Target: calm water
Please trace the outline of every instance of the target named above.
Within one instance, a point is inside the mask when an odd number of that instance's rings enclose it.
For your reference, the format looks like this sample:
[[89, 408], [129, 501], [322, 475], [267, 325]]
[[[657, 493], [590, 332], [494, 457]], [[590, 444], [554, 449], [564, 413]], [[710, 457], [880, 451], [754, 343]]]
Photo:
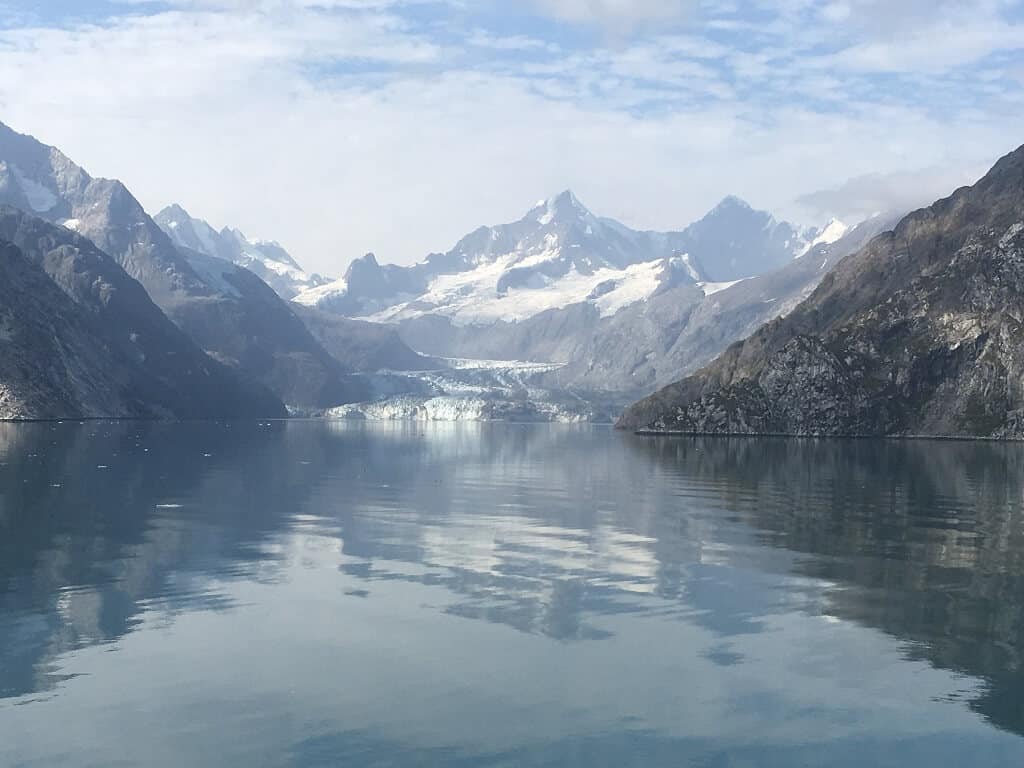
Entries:
[[602, 429], [531, 426], [364, 426], [295, 422], [266, 425], [182, 424], [0, 425], [0, 765], [455, 766], [1012, 766], [1024, 764], [1024, 445], [746, 440], [644, 440]]

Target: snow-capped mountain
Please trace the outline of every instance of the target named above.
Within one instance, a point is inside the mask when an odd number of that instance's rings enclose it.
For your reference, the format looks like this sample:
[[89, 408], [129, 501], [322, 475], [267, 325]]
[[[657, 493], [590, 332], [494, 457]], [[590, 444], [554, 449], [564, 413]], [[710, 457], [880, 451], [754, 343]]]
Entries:
[[851, 231], [851, 227], [836, 218], [832, 218], [816, 235], [807, 245], [805, 250], [799, 254], [801, 256], [810, 251], [817, 246], [822, 245], [832, 245], [838, 241]]
[[323, 348], [296, 314], [293, 308], [253, 273], [226, 260], [175, 244], [147, 213], [125, 185], [116, 180], [94, 178], [58, 150], [0, 124], [0, 201], [83, 235], [143, 286], [156, 305], [207, 354], [241, 373], [245, 379], [262, 383], [288, 405], [315, 409], [347, 402], [362, 396], [345, 368]]
[[536, 204], [516, 223], [476, 229], [444, 254], [433, 254], [411, 267], [381, 265], [371, 253], [353, 262], [344, 278], [300, 294], [294, 302], [329, 313], [392, 324], [410, 347], [431, 356], [536, 361], [559, 366], [539, 376], [538, 386], [556, 392], [584, 393], [589, 400], [647, 391], [657, 384], [701, 365], [760, 325], [788, 311], [811, 291], [837, 261], [884, 223], [884, 218], [852, 229], [835, 220], [820, 228], [802, 228], [782, 222], [735, 197], [727, 197], [700, 220], [677, 232], [638, 231], [590, 212], [570, 191]]
[[210, 358], [162, 313], [139, 283], [131, 278], [115, 261], [86, 238], [14, 207], [0, 205], [0, 388], [0, 418], [157, 417], [161, 418], [274, 417], [286, 415], [282, 403], [270, 392]]
[[239, 230], [226, 227], [218, 231], [202, 219], [192, 217], [181, 205], [173, 204], [160, 211], [153, 219], [176, 245], [204, 254], [229, 261], [256, 274], [269, 285], [284, 299], [290, 299], [302, 292], [324, 284], [329, 281], [319, 275], [305, 272], [284, 248], [276, 241], [250, 240]]
[[293, 301], [342, 314], [387, 322], [400, 322], [428, 316], [446, 317], [459, 326], [484, 326], [499, 322], [519, 322], [546, 312], [581, 304], [593, 306], [600, 317], [608, 317], [667, 288], [682, 284], [696, 285], [708, 296], [734, 282], [777, 268], [806, 251], [811, 241], [823, 233], [777, 222], [770, 214], [755, 210], [736, 198], [727, 198], [705, 217], [683, 231], [664, 233], [633, 230], [616, 221], [592, 214], [570, 190], [537, 204], [514, 223], [476, 229], [445, 254], [433, 254], [412, 267], [381, 266], [372, 254], [354, 261], [345, 277], [299, 294]]

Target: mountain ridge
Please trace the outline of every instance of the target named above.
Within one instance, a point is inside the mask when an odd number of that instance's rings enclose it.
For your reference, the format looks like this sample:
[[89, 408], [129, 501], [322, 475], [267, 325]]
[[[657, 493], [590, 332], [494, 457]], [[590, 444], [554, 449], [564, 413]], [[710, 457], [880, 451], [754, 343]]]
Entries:
[[375, 258], [354, 259], [344, 277], [295, 296], [296, 303], [359, 318], [392, 323], [432, 314], [449, 316], [456, 325], [486, 325], [499, 321], [520, 321], [548, 310], [589, 302], [598, 306], [603, 317], [647, 298], [669, 284], [694, 283], [712, 293], [730, 283], [780, 267], [807, 250], [823, 230], [798, 229], [734, 197], [727, 197], [702, 219], [677, 232], [635, 231], [614, 220], [593, 214], [569, 189], [536, 204], [514, 223], [478, 227], [444, 253], [434, 253], [412, 266], [381, 265]]
[[243, 380], [207, 356], [158, 309], [142, 286], [87, 238], [9, 206], [0, 206], [0, 256], [14, 292], [0, 301], [4, 314], [2, 388], [5, 394], [0, 399], [0, 418], [75, 418], [122, 417], [145, 418], [284, 417], [284, 407], [269, 391]]
[[1024, 363], [1015, 343], [1024, 307], [1024, 153], [1024, 146], [1006, 155], [975, 185], [961, 188], [927, 208], [915, 211], [838, 264], [799, 307], [733, 346], [707, 368], [635, 404], [624, 415], [620, 427], [686, 432], [881, 435], [935, 434], [1002, 438], [1024, 436], [1023, 395], [1017, 383], [1024, 374]]
[[233, 263], [193, 251], [180, 250], [120, 181], [93, 178], [59, 151], [0, 123], [0, 201], [25, 210], [33, 207], [33, 214], [81, 233], [118, 262], [130, 276], [141, 282], [155, 303], [205, 351], [253, 380], [264, 383], [289, 405], [303, 409], [332, 406], [363, 397], [357, 382], [350, 379], [341, 365], [328, 354], [286, 303], [256, 276]]
[[152, 218], [177, 246], [229, 261], [254, 273], [270, 286], [285, 300], [289, 300], [300, 293], [323, 284], [328, 281], [319, 275], [307, 273], [289, 253], [276, 241], [250, 240], [239, 229], [227, 227], [217, 230], [203, 219], [194, 217], [179, 204], [175, 203], [164, 208]]

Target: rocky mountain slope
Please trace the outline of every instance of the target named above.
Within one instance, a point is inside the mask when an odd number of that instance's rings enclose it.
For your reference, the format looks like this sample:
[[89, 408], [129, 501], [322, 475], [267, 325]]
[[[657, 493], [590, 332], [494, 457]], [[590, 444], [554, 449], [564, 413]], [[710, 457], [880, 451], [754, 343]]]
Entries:
[[296, 296], [295, 302], [349, 316], [389, 322], [405, 322], [425, 317], [444, 317], [455, 327], [486, 327], [500, 322], [517, 323], [549, 311], [587, 303], [603, 318], [644, 300], [670, 285], [698, 285], [707, 295], [721, 289], [723, 282], [754, 276], [775, 269], [806, 251], [820, 231], [801, 232], [734, 198], [727, 198], [703, 219], [678, 233], [636, 232], [615, 221], [594, 215], [569, 191], [538, 204], [516, 223], [476, 229], [445, 254], [433, 254], [411, 267], [381, 266], [372, 254], [354, 262], [344, 278]]
[[10, 207], [0, 206], [0, 418], [160, 417], [164, 418], [277, 417], [286, 414], [280, 401], [261, 386], [247, 383], [207, 356], [159, 310], [142, 287], [111, 258], [81, 236]]
[[791, 313], [764, 326], [744, 342], [734, 345], [709, 367], [631, 407], [620, 422], [621, 427], [709, 433], [828, 435], [947, 435], [1010, 438], [1024, 437], [1024, 350], [1020, 343], [1024, 313], [1024, 151], [1024, 147], [1002, 159], [980, 182], [907, 217], [830, 271], [814, 293]]
[[638, 397], [700, 369], [737, 339], [742, 339], [773, 318], [788, 313], [808, 295], [835, 264], [896, 221], [890, 215], [879, 215], [849, 230], [835, 242], [818, 244], [776, 270], [734, 283], [708, 296], [690, 286], [675, 286], [659, 292], [645, 302], [627, 308], [612, 317], [597, 321], [592, 334], [566, 355], [566, 365], [545, 379], [548, 386], [564, 385], [591, 391], [635, 392]]
[[[218, 264], [213, 259], [228, 261], [255, 274], [282, 298], [287, 299], [327, 283], [327, 279], [315, 274], [306, 273], [278, 243], [270, 241], [250, 241], [237, 229], [225, 228], [218, 232], [202, 219], [192, 217], [179, 205], [172, 205], [162, 210], [154, 219], [189, 259], [194, 268], [201, 262], [212, 265]], [[289, 305], [323, 348], [348, 371], [364, 373], [382, 370], [421, 370], [436, 365], [432, 361], [417, 354], [401, 340], [393, 326], [347, 319], [336, 314], [294, 303]], [[280, 303], [273, 302], [277, 305], [271, 315], [280, 314]]]
[[[355, 261], [344, 278], [298, 295], [294, 302], [335, 314], [393, 324], [410, 347], [431, 356], [548, 362], [559, 364], [544, 386], [585, 391], [589, 397], [613, 393], [639, 395], [708, 361], [730, 343], [803, 298], [840, 254], [848, 253], [846, 226], [834, 221], [820, 230], [799, 230], [730, 196], [694, 225], [675, 233], [638, 232], [590, 212], [570, 191], [534, 206], [519, 222], [474, 230], [446, 254], [433, 254], [411, 268], [380, 264], [372, 254]], [[754, 285], [753, 279], [777, 272], [778, 278]]]
[[342, 366], [327, 353], [284, 301], [253, 274], [235, 264], [194, 251], [178, 248], [120, 182], [93, 178], [57, 150], [0, 124], [0, 201], [82, 234], [111, 256], [145, 288], [155, 303], [205, 351], [250, 379], [264, 384], [287, 404], [305, 408], [325, 407], [359, 399], [361, 394]]
[[287, 301], [302, 292], [325, 284], [328, 280], [319, 275], [306, 273], [286, 250], [275, 241], [250, 240], [239, 230], [226, 227], [218, 231], [204, 220], [192, 217], [181, 205], [174, 204], [162, 210], [152, 218], [177, 246], [231, 262], [250, 271], [258, 276]]
[[314, 336], [333, 357], [342, 362], [353, 372], [370, 373], [384, 370], [397, 371], [416, 371], [434, 369], [439, 365], [436, 361], [415, 352], [401, 339], [396, 328], [391, 325], [349, 319], [323, 310], [295, 305], [296, 313]]

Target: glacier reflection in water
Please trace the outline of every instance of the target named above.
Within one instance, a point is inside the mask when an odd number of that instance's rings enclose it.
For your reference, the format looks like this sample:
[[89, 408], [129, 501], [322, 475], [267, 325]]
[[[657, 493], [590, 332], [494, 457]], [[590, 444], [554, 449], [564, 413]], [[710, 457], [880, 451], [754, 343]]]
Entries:
[[0, 764], [139, 765], [579, 766], [1010, 765], [1024, 762], [1022, 649], [1024, 446], [990, 444], [637, 438], [594, 427], [503, 425], [282, 422], [201, 424], [116, 423], [0, 425]]

